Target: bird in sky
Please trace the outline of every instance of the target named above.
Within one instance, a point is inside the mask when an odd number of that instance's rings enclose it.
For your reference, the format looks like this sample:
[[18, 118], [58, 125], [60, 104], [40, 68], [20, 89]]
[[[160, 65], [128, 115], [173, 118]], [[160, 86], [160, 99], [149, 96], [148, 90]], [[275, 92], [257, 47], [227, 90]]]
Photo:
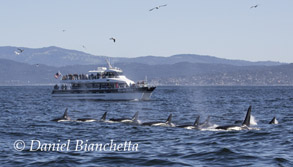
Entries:
[[16, 49], [19, 51], [15, 51], [13, 52], [17, 55], [21, 55], [19, 54], [21, 53], [25, 50], [18, 48]]
[[85, 49], [87, 48], [83, 45], [81, 46]]
[[25, 50], [18, 48], [16, 49], [21, 53]]
[[159, 8], [167, 6], [167, 4], [163, 5], [161, 5], [153, 8], [148, 11], [152, 11], [156, 9], [160, 9]]
[[255, 8], [256, 8], [260, 5], [253, 5], [255, 6], [251, 6], [250, 9]]
[[115, 44], [116, 40], [116, 39], [112, 37], [110, 39], [111, 41], [112, 39]]
[[67, 30], [63, 29], [62, 32], [65, 32]]

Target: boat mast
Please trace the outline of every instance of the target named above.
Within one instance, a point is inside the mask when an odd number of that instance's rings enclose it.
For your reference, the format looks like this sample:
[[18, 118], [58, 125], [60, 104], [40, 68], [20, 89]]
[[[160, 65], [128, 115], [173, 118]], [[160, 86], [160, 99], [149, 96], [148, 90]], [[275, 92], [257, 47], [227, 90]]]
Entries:
[[112, 65], [111, 64], [109, 59], [107, 58], [106, 57], [106, 61], [108, 65], [109, 69], [113, 69]]

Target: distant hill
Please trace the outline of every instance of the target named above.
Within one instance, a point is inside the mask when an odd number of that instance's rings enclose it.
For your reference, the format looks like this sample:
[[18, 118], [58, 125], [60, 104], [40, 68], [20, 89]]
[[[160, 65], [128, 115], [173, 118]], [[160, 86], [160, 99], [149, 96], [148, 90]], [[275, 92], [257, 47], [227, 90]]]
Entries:
[[[236, 66], [224, 64], [213, 64], [199, 63], [179, 62], [181, 63], [169, 64], [151, 65], [139, 63], [116, 63], [116, 66], [122, 68], [127, 77], [135, 81], [142, 80], [147, 76], [149, 82], [156, 85], [293, 85], [293, 64], [289, 64], [272, 66]], [[94, 65], [72, 65], [60, 67], [49, 66], [41, 64], [37, 66], [5, 59], [0, 59], [0, 85], [15, 85], [48, 84], [53, 84], [58, 83], [59, 80], [54, 78], [54, 74], [59, 71], [63, 74], [86, 73], [90, 70], [94, 69], [98, 66], [104, 66], [104, 64]]]
[[56, 67], [50, 67], [45, 65], [41, 65], [37, 68], [36, 65], [30, 65], [25, 63], [21, 63], [5, 59], [0, 59], [0, 85], [13, 85], [34, 84], [44, 84], [53, 83], [54, 81], [54, 77], [53, 79], [52, 74], [54, 75], [57, 71]]
[[[116, 66], [122, 68], [127, 77], [135, 81], [142, 80], [147, 76], [149, 82], [158, 85], [293, 85], [293, 64], [287, 64], [276, 62], [254, 62], [239, 60], [233, 60], [223, 59], [215, 57], [191, 54], [181, 54], [168, 57], [163, 57], [149, 56], [133, 58], [114, 57], [110, 59]], [[15, 85], [48, 84], [54, 84], [59, 82], [54, 78], [54, 74], [59, 71], [63, 74], [86, 73], [90, 70], [95, 69], [99, 66], [106, 66], [105, 60], [105, 56], [96, 56], [79, 51], [65, 49], [54, 46], [34, 49], [19, 47], [25, 51], [18, 55], [13, 52], [17, 51], [17, 47], [5, 46], [7, 47], [0, 47], [0, 85]]]
[[177, 54], [179, 55], [175, 55], [168, 57], [163, 57], [149, 56], [133, 58], [123, 59], [118, 59], [118, 62], [132, 62], [146, 64], [150, 65], [169, 64], [174, 64], [182, 62], [196, 63], [213, 64], [224, 64], [238, 66], [243, 66], [260, 65], [271, 66], [284, 64], [284, 63], [268, 61], [254, 62], [247, 61], [241, 60], [232, 60], [220, 58], [215, 57], [206, 55], [186, 54]]
[[[44, 64], [50, 66], [55, 66], [57, 67], [69, 65], [83, 65], [96, 64], [105, 63], [105, 57], [101, 56], [94, 56], [80, 51], [70, 50], [52, 46], [51, 47], [37, 48], [37, 49], [18, 47], [12, 47], [9, 46], [5, 47], [0, 47], [0, 58], [5, 59], [13, 60], [19, 62], [30, 64]], [[20, 55], [17, 55], [13, 52], [20, 48], [24, 50]]]
[[[49, 47], [39, 48], [35, 48], [37, 49], [18, 47], [25, 50], [19, 55], [17, 55], [13, 52], [17, 50], [17, 47], [6, 46], [2, 46], [0, 49], [0, 58], [5, 59], [13, 60], [19, 62], [30, 64], [41, 64], [58, 67], [72, 65], [90, 65], [105, 64], [105, 56], [96, 56], [79, 51], [65, 49], [53, 46]], [[169, 57], [165, 57], [149, 56], [132, 58], [114, 57], [111, 58], [111, 61], [115, 63], [137, 63], [151, 65], [155, 65], [168, 64], [170, 65], [183, 62], [193, 63], [216, 64], [222, 64], [238, 66], [251, 66], [255, 65], [260, 66], [272, 66], [284, 64], [285, 63], [267, 61], [265, 62], [254, 62], [239, 60], [231, 60], [219, 58], [211, 56], [207, 56], [192, 54], [180, 54], [178, 55], [174, 55]]]

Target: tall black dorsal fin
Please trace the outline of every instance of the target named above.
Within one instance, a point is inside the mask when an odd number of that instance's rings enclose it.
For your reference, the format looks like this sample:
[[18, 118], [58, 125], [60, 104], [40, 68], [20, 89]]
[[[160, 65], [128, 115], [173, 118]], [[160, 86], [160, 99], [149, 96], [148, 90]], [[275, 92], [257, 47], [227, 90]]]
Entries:
[[251, 106], [249, 106], [245, 119], [242, 124], [243, 125], [250, 126], [251, 112]]
[[166, 124], [171, 124], [172, 120], [172, 114], [170, 114], [166, 121]]
[[68, 108], [66, 108], [63, 116], [64, 119], [68, 119]]
[[132, 121], [137, 121], [138, 119], [138, 115], [139, 113], [138, 110], [132, 118]]
[[105, 112], [101, 118], [100, 121], [105, 121], [106, 119], [107, 112]]
[[198, 116], [195, 121], [193, 125], [196, 126], [200, 125], [199, 124], [200, 116]]

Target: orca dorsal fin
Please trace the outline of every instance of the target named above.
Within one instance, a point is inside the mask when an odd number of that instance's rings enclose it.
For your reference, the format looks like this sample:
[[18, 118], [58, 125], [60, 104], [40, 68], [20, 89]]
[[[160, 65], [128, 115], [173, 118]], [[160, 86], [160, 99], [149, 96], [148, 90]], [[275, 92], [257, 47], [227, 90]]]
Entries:
[[64, 119], [68, 119], [69, 118], [68, 115], [68, 108], [66, 108], [63, 116]]
[[172, 114], [170, 114], [166, 121], [166, 124], [171, 124], [172, 120]]
[[101, 118], [100, 120], [103, 121], [107, 120], [106, 119], [107, 112], [105, 112]]
[[278, 124], [278, 122], [275, 116], [269, 123], [270, 124]]
[[251, 107], [250, 105], [247, 111], [247, 113], [245, 119], [242, 124], [243, 125], [250, 126], [251, 112]]
[[209, 124], [210, 120], [210, 116], [208, 116], [206, 120], [205, 120], [203, 124]]
[[196, 126], [200, 125], [199, 124], [200, 116], [198, 116], [195, 121], [193, 125]]
[[132, 121], [137, 121], [138, 119], [138, 115], [139, 113], [138, 110], [132, 118]]

